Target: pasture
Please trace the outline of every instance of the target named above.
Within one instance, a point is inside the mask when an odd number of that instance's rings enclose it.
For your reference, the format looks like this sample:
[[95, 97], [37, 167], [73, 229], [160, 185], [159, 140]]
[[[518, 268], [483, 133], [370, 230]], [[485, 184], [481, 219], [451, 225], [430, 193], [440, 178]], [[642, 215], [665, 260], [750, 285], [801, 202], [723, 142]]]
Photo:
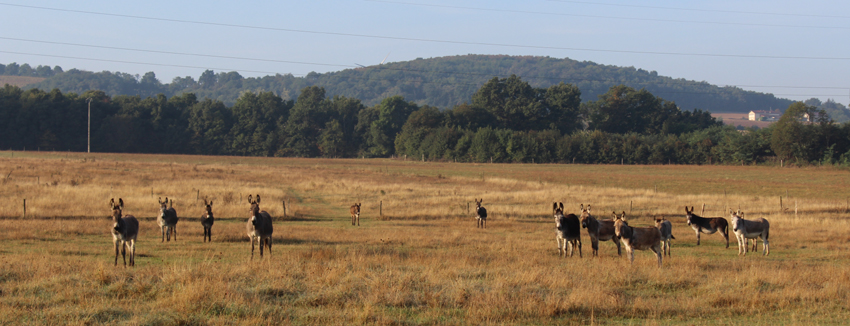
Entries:
[[[1, 151], [0, 156], [0, 324], [364, 324], [373, 325], [556, 324], [631, 325], [840, 324], [850, 318], [850, 223], [848, 219], [848, 171], [830, 168], [789, 168], [746, 166], [676, 166], [480, 164], [439, 163], [381, 159], [300, 159]], [[659, 216], [672, 222], [672, 257], [664, 257], [662, 269], [650, 251], [636, 251], [634, 265], [609, 241], [599, 241], [599, 257], [592, 257], [587, 230], [580, 231], [584, 257], [558, 258], [551, 202], [565, 204], [565, 213], [579, 214], [579, 204], [591, 204], [596, 218], [611, 218], [611, 211], [625, 211], [631, 226], [651, 226]], [[685, 222], [685, 204], [700, 212], [702, 216], [730, 218], [728, 208], [744, 210], [746, 219], [762, 217], [770, 221], [770, 256], [763, 257], [760, 252], [739, 256], [733, 236], [727, 250], [720, 234], [703, 234], [699, 247], [693, 230]], [[109, 198], [123, 198], [126, 213], [140, 220], [135, 267], [113, 266]], [[273, 251], [251, 257], [245, 225], [250, 215], [247, 195], [262, 195], [260, 207], [274, 217]], [[178, 241], [161, 242], [158, 197], [171, 199], [178, 215]], [[211, 243], [204, 243], [200, 216], [205, 212], [204, 198], [212, 199], [215, 216]], [[476, 228], [474, 197], [482, 200], [488, 214], [487, 229]], [[351, 226], [351, 204], [361, 203], [361, 226]]]

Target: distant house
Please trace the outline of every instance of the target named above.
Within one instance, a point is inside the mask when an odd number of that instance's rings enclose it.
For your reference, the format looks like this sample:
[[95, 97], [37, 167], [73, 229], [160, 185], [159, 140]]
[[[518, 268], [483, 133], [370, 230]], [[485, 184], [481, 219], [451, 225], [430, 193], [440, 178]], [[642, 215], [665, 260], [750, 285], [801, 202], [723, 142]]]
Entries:
[[778, 110], [753, 110], [749, 112], [749, 120], [754, 121], [777, 121], [782, 116], [782, 112]]

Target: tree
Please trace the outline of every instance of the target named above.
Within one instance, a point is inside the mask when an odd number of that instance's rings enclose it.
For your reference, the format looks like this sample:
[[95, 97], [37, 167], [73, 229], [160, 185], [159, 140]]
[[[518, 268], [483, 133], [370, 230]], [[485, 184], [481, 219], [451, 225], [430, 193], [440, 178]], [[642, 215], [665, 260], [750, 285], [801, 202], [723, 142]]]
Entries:
[[211, 88], [215, 87], [217, 81], [217, 77], [213, 70], [205, 70], [199, 78], [198, 82], [201, 86], [202, 88], [207, 89], [211, 89]]
[[818, 125], [824, 126], [830, 124], [829, 118], [824, 111], [802, 102], [795, 102], [786, 109], [779, 121], [773, 126], [773, 130], [771, 138], [771, 148], [780, 159], [788, 160], [793, 158], [799, 163], [807, 162], [816, 157], [814, 149], [818, 140], [816, 129]]
[[366, 136], [366, 140], [369, 152], [371, 156], [382, 157], [386, 157], [394, 154], [395, 140], [411, 113], [418, 109], [417, 105], [411, 102], [406, 102], [402, 96], [393, 96], [383, 100], [380, 104], [375, 107], [377, 114], [377, 119], [371, 123], [370, 127]]

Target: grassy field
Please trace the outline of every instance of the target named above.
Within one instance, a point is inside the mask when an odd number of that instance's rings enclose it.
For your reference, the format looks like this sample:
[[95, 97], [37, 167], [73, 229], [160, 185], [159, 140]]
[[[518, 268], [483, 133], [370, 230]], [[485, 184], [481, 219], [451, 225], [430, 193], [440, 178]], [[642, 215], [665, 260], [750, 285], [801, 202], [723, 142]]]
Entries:
[[[390, 160], [336, 160], [0, 151], [0, 324], [363, 324], [394, 325], [437, 324], [593, 324], [597, 325], [812, 324], [842, 324], [848, 319], [850, 224], [848, 220], [848, 171], [839, 169], [720, 166], [543, 165], [525, 164], [464, 164]], [[578, 213], [579, 204], [591, 204], [596, 217], [608, 218], [612, 211], [626, 211], [633, 226], [651, 225], [655, 217], [665, 217], [673, 222], [673, 255], [660, 270], [650, 252], [637, 252], [634, 265], [618, 255], [612, 242], [600, 242], [600, 257], [592, 258], [589, 238], [583, 233], [583, 257], [558, 258], [550, 208], [553, 201], [565, 202], [568, 212]], [[684, 205], [695, 206], [698, 213], [705, 203], [705, 216], [724, 216], [729, 207], [745, 211], [747, 218], [764, 217], [771, 221], [771, 254], [738, 256], [734, 237], [728, 250], [720, 235], [703, 235], [700, 247], [684, 219]], [[112, 265], [109, 198], [124, 198], [125, 212], [141, 219], [135, 269]], [[252, 260], [245, 225], [248, 215], [247, 194], [262, 195], [261, 207], [276, 218], [272, 253]], [[157, 197], [170, 197], [179, 216], [178, 241], [162, 243], [154, 217], [158, 210]], [[213, 200], [216, 217], [212, 243], [202, 243], [200, 218], [204, 196]], [[486, 230], [477, 229], [468, 208], [474, 198], [483, 198], [491, 217]], [[347, 208], [354, 202], [363, 202], [362, 227], [351, 227]]]

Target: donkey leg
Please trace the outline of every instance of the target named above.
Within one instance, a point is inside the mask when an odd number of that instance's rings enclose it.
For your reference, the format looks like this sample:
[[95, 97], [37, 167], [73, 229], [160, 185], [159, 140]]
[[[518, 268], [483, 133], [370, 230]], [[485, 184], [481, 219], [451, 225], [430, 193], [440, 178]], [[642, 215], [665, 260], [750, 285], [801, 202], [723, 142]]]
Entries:
[[126, 252], [127, 242], [125, 241], [123, 241], [121, 249], [121, 252], [125, 267], [127, 265], [126, 256]]
[[584, 258], [581, 255], [581, 239], [579, 239], [575, 241], [578, 242], [578, 258]]
[[592, 258], [593, 257], [598, 257], [599, 242], [597, 237], [595, 237], [591, 236]]
[[267, 239], [268, 252], [271, 256], [272, 250], [272, 238], [270, 235]]
[[254, 255], [255, 246], [254, 245], [254, 239], [252, 236], [250, 240], [251, 242], [251, 259], [253, 259]]
[[652, 246], [651, 249], [655, 254], [657, 258], [659, 268], [663, 267], [662, 266], [662, 257], [663, 259], [661, 244], [659, 243]]
[[114, 247], [115, 255], [114, 266], [117, 266], [117, 260], [119, 253], [119, 242], [116, 240], [114, 240]]
[[701, 236], [700, 235], [700, 231], [696, 231], [697, 241], [697, 245], [700, 245], [700, 240]]
[[762, 238], [763, 244], [763, 255], [765, 256], [769, 255], [769, 242], [766, 236], [765, 238]]
[[617, 248], [618, 256], [622, 257], [621, 247], [621, 243], [619, 238], [617, 237], [613, 237], [612, 240], [615, 244]]
[[359, 224], [360, 220], [360, 218], [359, 215], [356, 219], [357, 223], [357, 226], [360, 226], [360, 222]]
[[166, 231], [165, 226], [161, 226], [162, 239], [161, 242], [165, 243], [165, 235]]
[[134, 267], [135, 265], [135, 240], [131, 240], [130, 243], [130, 266]]
[[173, 227], [174, 237], [175, 241], [177, 241], [177, 237], [176, 224]]

